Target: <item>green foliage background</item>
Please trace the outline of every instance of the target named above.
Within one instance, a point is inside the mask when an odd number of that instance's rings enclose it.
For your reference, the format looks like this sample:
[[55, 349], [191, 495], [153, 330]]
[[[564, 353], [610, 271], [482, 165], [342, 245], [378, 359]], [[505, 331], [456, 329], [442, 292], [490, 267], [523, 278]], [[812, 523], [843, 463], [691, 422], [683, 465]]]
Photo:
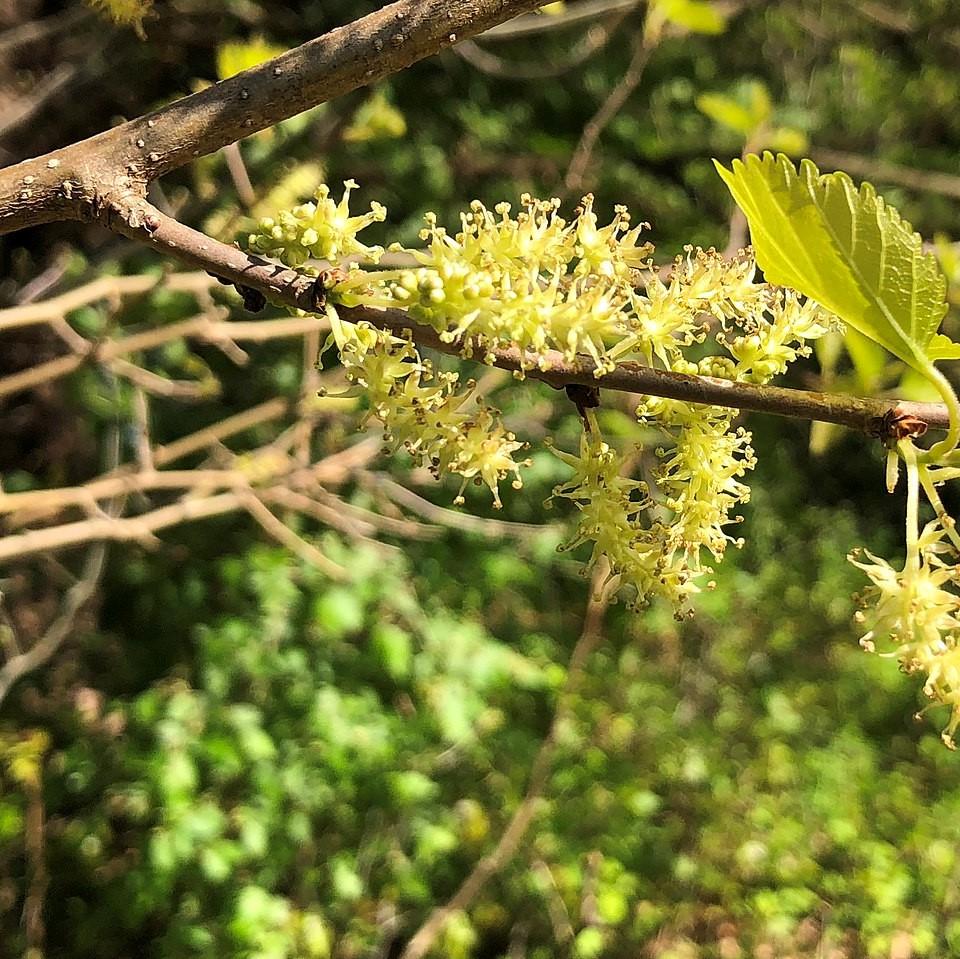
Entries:
[[[398, 541], [390, 557], [313, 529], [329, 553], [356, 573], [351, 586], [332, 586], [237, 517], [168, 533], [158, 553], [114, 547], [98, 617], [48, 670], [19, 685], [0, 713], [0, 955], [21, 954], [27, 793], [42, 774], [49, 876], [45, 915], [50, 957], [392, 957], [493, 846], [525, 791], [532, 761], [549, 726], [588, 597], [572, 559], [556, 555], [557, 530], [505, 541], [452, 532], [433, 542]], [[435, 949], [443, 957], [613, 957], [960, 956], [960, 765], [916, 712], [917, 684], [857, 649], [851, 594], [863, 584], [843, 557], [853, 544], [897, 553], [899, 508], [882, 491], [880, 451], [849, 435], [811, 455], [807, 426], [752, 417], [760, 465], [739, 553], [731, 551], [693, 621], [676, 624], [663, 609], [632, 615], [615, 606], [560, 735], [553, 771], [528, 838], [467, 912], [456, 915]], [[957, 172], [960, 24], [953, 0], [892, 4], [785, 2], [745, 5], [722, 37], [669, 38], [653, 55], [640, 87], [602, 136], [586, 180], [602, 209], [621, 201], [647, 221], [664, 260], [688, 243], [725, 245], [730, 204], [710, 160], [739, 154], [745, 138], [697, 109], [705, 92], [749, 104], [759, 83], [769, 92], [772, 124], [811, 144], [930, 171]], [[381, 237], [413, 243], [425, 208], [449, 222], [468, 201], [555, 194], [581, 130], [625, 70], [638, 10], [601, 53], [570, 73], [535, 82], [485, 75], [450, 52], [385, 83], [295, 119], [241, 147], [263, 212], [310, 191], [316, 180], [354, 177], [391, 211]], [[287, 5], [158, 3], [144, 43], [120, 30], [91, 58], [83, 81], [100, 93], [79, 111], [54, 104], [33, 130], [8, 140], [5, 148], [28, 156], [215, 79], [219, 45], [260, 35], [278, 45], [296, 43], [377, 6], [340, 0]], [[70, 379], [65, 397], [80, 452], [24, 456], [5, 451], [6, 489], [48, 485], [89, 475], [97, 441], [112, 424], [129, 427], [129, 397], [91, 373]], [[248, 371], [231, 371], [213, 352], [199, 356], [225, 381], [223, 395], [197, 411], [157, 407], [158, 443], [273, 395], [297, 395], [299, 355], [276, 345], [256, 351]], [[156, 266], [144, 252], [78, 232], [14, 238], [2, 247], [4, 297], [44, 269], [53, 242], [72, 251], [67, 281]], [[222, 157], [210, 157], [162, 187], [188, 221], [229, 237], [244, 221]], [[573, 448], [577, 419], [547, 387], [496, 391], [509, 421]], [[956, 232], [957, 200], [874, 180], [924, 236]], [[561, 519], [541, 507], [564, 468], [547, 453], [537, 455], [522, 492], [508, 495], [503, 518], [542, 525]], [[574, 29], [488, 46], [521, 65], [561, 59], [581, 33]], [[160, 294], [120, 315], [122, 325], [173, 322], [191, 305]], [[612, 399], [604, 426], [625, 444], [641, 437]], [[68, 47], [48, 56], [80, 56], [105, 26], [85, 20]], [[320, 441], [332, 450], [354, 440], [351, 421], [332, 418]], [[93, 308], [70, 319], [92, 331], [108, 321]], [[176, 371], [189, 359], [173, 350], [157, 360]], [[426, 494], [446, 506], [455, 491], [441, 485]]]

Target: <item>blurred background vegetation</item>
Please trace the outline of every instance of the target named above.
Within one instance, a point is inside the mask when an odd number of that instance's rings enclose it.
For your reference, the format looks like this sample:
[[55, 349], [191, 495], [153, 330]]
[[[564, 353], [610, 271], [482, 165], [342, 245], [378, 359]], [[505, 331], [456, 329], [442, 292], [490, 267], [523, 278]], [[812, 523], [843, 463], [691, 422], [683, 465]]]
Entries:
[[[677, 624], [665, 610], [594, 609], [574, 557], [556, 552], [565, 516], [542, 505], [566, 468], [542, 451], [494, 520], [487, 497], [467, 495], [474, 524], [447, 513], [457, 485], [432, 483], [401, 458], [381, 460], [337, 489], [344, 502], [403, 520], [371, 540], [290, 518], [352, 575], [335, 584], [240, 513], [165, 530], [157, 546], [112, 544], [98, 588], [53, 659], [15, 684], [0, 707], [0, 956], [300, 959], [401, 956], [415, 931], [486, 861], [489, 881], [454, 909], [432, 947], [437, 957], [697, 957], [960, 957], [960, 760], [940, 745], [936, 714], [916, 722], [918, 682], [857, 648], [852, 594], [864, 584], [844, 556], [855, 544], [897, 555], [900, 503], [882, 492], [881, 453], [865, 438], [750, 416], [759, 458], [740, 551], [731, 551], [692, 621]], [[377, 240], [415, 241], [425, 209], [451, 224], [468, 202], [595, 192], [600, 210], [621, 202], [646, 221], [663, 263], [689, 243], [735, 250], [745, 239], [710, 160], [770, 146], [871, 180], [935, 247], [955, 282], [960, 191], [960, 13], [954, 0], [780, 0], [714, 4], [715, 25], [693, 24], [638, 55], [645, 4], [569, 0], [520, 30], [507, 28], [265, 132], [163, 181], [154, 198], [187, 222], [230, 240], [255, 216], [351, 176], [390, 212]], [[157, 0], [139, 37], [83, 6], [51, 0], [0, 0], [0, 164], [92, 134], [380, 6], [355, 0], [307, 0], [295, 5], [247, 0]], [[105, 468], [104, 449], [131, 460], [144, 429], [132, 386], [91, 366], [0, 401], [0, 467], [7, 492], [79, 483]], [[158, 446], [278, 395], [295, 402], [302, 386], [301, 342], [253, 344], [241, 369], [212, 347], [169, 343], [145, 359], [157, 375], [220, 383], [192, 405], [161, 398], [150, 403], [150, 439]], [[153, 254], [88, 227], [70, 224], [0, 239], [0, 308], [45, 298], [99, 277], [161, 270]], [[81, 558], [69, 552], [6, 563], [1, 629], [7, 659], [48, 631]], [[574, 409], [548, 387], [492, 375], [484, 384], [520, 436], [575, 448], [579, 427]], [[908, 395], [916, 389], [893, 364], [838, 342], [793, 374], [795, 384]], [[91, 337], [170, 324], [196, 311], [191, 298], [162, 289], [131, 300], [92, 303], [67, 315], [71, 327]], [[48, 327], [4, 331], [0, 377], [63, 352]], [[320, 409], [312, 456], [357, 445], [360, 408], [343, 401]], [[642, 440], [626, 398], [609, 398], [601, 412], [606, 430], [625, 446]], [[486, 860], [519, 808], [530, 824], [497, 862]], [[617, 90], [623, 100], [585, 151], [583, 132]], [[254, 445], [272, 441], [269, 422], [242, 435]], [[571, 667], [571, 651], [592, 633], [594, 650]]]

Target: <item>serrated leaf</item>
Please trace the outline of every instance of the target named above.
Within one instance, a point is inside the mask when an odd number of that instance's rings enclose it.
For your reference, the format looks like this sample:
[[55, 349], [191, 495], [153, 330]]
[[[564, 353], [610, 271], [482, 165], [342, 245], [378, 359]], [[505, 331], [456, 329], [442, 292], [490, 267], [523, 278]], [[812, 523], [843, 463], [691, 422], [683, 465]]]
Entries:
[[798, 171], [787, 156], [765, 152], [762, 158], [754, 155], [734, 161], [730, 170], [715, 162], [716, 168], [748, 219], [758, 262], [771, 283], [791, 287], [819, 302], [855, 329], [880, 344], [921, 373], [928, 372], [931, 360], [960, 356], [960, 347], [936, 332], [946, 312], [946, 283], [933, 255], [923, 253], [921, 239], [895, 209], [887, 205], [868, 182], [858, 189], [845, 173], [821, 174], [811, 160], [803, 160]]

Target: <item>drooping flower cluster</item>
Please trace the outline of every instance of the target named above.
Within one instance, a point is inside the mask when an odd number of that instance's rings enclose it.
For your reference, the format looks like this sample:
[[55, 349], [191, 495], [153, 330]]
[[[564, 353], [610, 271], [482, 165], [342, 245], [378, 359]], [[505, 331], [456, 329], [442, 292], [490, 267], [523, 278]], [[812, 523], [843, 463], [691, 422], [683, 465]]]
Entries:
[[[627, 359], [679, 372], [764, 383], [809, 349], [805, 343], [825, 333], [830, 320], [818, 306], [756, 281], [754, 264], [747, 256], [728, 261], [716, 252], [687, 248], [665, 276], [650, 262], [651, 244], [640, 241], [644, 224], [633, 226], [625, 208], [617, 207], [611, 222], [601, 227], [588, 195], [569, 222], [559, 215], [559, 201], [523, 197], [515, 217], [507, 203], [490, 210], [477, 201], [461, 217], [461, 230], [452, 236], [429, 214], [422, 235], [426, 249], [404, 251], [420, 264], [412, 269], [378, 270], [348, 269], [326, 293], [342, 359], [350, 377], [369, 392], [372, 413], [382, 421], [391, 446], [403, 446], [439, 474], [450, 472], [488, 484], [498, 502], [497, 481], [518, 470], [512, 455], [521, 445], [482, 403], [465, 413], [466, 398], [457, 396], [453, 374], [435, 375], [409, 342], [338, 320], [335, 305], [403, 308], [414, 323], [428, 325], [464, 355], [490, 360], [495, 349], [519, 346], [527, 369], [591, 357], [598, 380]], [[593, 542], [592, 563], [604, 554], [637, 605], [662, 595], [683, 611], [709, 569], [702, 552], [717, 561], [733, 538], [724, 529], [739, 519], [732, 511], [750, 497], [742, 476], [755, 464], [748, 432], [734, 426], [736, 411], [648, 398], [637, 411], [642, 422], [663, 432], [653, 490], [621, 475], [623, 459], [603, 441], [594, 417], [577, 456], [556, 452], [575, 472], [553, 495], [576, 503], [579, 523], [567, 547]], [[349, 181], [340, 204], [333, 203], [325, 186], [317, 192], [317, 201], [266, 222], [249, 240], [249, 247], [297, 266], [310, 256], [330, 259], [358, 252], [377, 262], [382, 251], [357, 242], [356, 232], [386, 214], [378, 204], [362, 216], [349, 216]], [[705, 342], [712, 328], [717, 336], [712, 354]], [[692, 347], [702, 355], [696, 360], [687, 358]]]
[[553, 489], [553, 497], [567, 499], [574, 503], [578, 511], [575, 530], [561, 548], [571, 550], [585, 543], [592, 543], [592, 552], [585, 569], [590, 569], [604, 556], [608, 561], [610, 578], [619, 577], [619, 586], [629, 591], [631, 607], [645, 607], [654, 597], [663, 597], [678, 610], [685, 609], [689, 594], [699, 591], [691, 571], [680, 564], [674, 564], [667, 548], [666, 529], [658, 522], [650, 522], [650, 512], [653, 502], [646, 484], [623, 476], [624, 460], [600, 436], [595, 419], [591, 416], [590, 429], [583, 432], [579, 457], [556, 449], [555, 454], [575, 472], [569, 480]]
[[412, 343], [363, 324], [356, 325], [335, 321], [336, 339], [348, 380], [364, 388], [371, 412], [384, 426], [384, 440], [391, 450], [403, 448], [438, 477], [451, 473], [463, 477], [456, 503], [463, 503], [462, 492], [469, 480], [484, 484], [492, 491], [495, 507], [501, 508], [498, 483], [512, 473], [514, 488], [521, 488], [520, 465], [512, 456], [525, 445], [504, 427], [497, 412], [483, 403], [471, 400], [475, 383], [468, 383], [466, 391], [457, 393], [458, 377], [456, 373], [434, 372], [430, 364], [422, 359]]
[[664, 504], [676, 517], [670, 531], [670, 548], [681, 552], [695, 571], [713, 572], [702, 565], [699, 556], [701, 548], [706, 548], [717, 561], [721, 560], [728, 544], [742, 545], [742, 541], [727, 534], [723, 527], [741, 521], [741, 517], [731, 516], [731, 510], [749, 501], [750, 489], [741, 479], [756, 463], [748, 431], [733, 424], [737, 411], [718, 407], [694, 409], [687, 405], [651, 397], [640, 411], [644, 417], [655, 417], [667, 436], [673, 439], [673, 446], [656, 450], [661, 462], [656, 472], [657, 485], [664, 497]]
[[851, 562], [866, 573], [872, 584], [860, 597], [864, 608], [856, 614], [857, 622], [869, 628], [859, 642], [867, 650], [897, 659], [906, 673], [926, 673], [924, 692], [928, 697], [951, 708], [950, 718], [942, 734], [945, 743], [954, 749], [953, 736], [960, 724], [960, 596], [956, 590], [960, 585], [960, 573], [954, 548], [944, 540], [944, 530], [938, 520], [927, 524], [918, 539], [915, 552], [909, 553], [903, 569], [898, 571], [885, 560], [864, 549], [853, 551], [849, 557]]

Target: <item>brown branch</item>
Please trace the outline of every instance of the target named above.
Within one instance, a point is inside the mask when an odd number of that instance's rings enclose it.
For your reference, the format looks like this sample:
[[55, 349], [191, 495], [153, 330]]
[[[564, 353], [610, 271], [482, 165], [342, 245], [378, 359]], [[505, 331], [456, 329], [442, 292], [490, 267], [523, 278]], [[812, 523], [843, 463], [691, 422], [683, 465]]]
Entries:
[[592, 22], [584, 34], [566, 54], [557, 60], [544, 62], [533, 62], [509, 60], [491, 53], [473, 40], [467, 40], [453, 48], [455, 53], [475, 68], [490, 75], [512, 79], [549, 79], [565, 74], [581, 65], [605, 47], [638, 0], [632, 0], [618, 11], [608, 15], [608, 19], [602, 23]]
[[539, 6], [540, 0], [400, 0], [235, 76], [94, 137], [0, 170], [0, 234], [42, 223], [67, 219], [99, 219], [109, 226], [118, 219], [133, 224], [141, 223], [140, 202], [145, 198], [147, 184], [166, 173], [326, 101], [375, 82], [449, 46]]
[[337, 581], [346, 581], [349, 577], [347, 570], [327, 557], [314, 545], [305, 540], [273, 514], [252, 489], [247, 488], [238, 493], [240, 504], [259, 525], [271, 536], [306, 562], [315, 566], [328, 577]]
[[902, 186], [919, 191], [935, 193], [960, 200], [960, 176], [946, 173], [922, 170], [841, 151], [817, 148], [811, 148], [811, 157], [817, 164], [826, 169], [841, 170], [857, 176], [862, 176]]
[[600, 135], [623, 107], [640, 82], [648, 60], [659, 39], [657, 34], [643, 28], [638, 31], [634, 41], [631, 59], [623, 76], [585, 127], [570, 162], [564, 181], [566, 191], [573, 192], [581, 190], [585, 173]]
[[155, 289], [164, 289], [177, 292], [201, 293], [219, 285], [215, 278], [202, 271], [193, 273], [185, 272], [167, 274], [163, 276], [135, 275], [112, 277], [102, 277], [46, 300], [0, 310], [0, 331], [48, 322], [60, 318], [81, 307], [102, 300], [115, 300], [126, 297], [146, 294]]
[[[584, 355], [571, 362], [555, 351], [548, 351], [540, 357], [524, 356], [516, 347], [492, 350], [493, 365], [512, 371], [522, 371], [557, 388], [577, 384], [669, 398], [697, 404], [714, 405], [832, 423], [886, 438], [894, 421], [908, 416], [924, 423], [929, 429], [946, 429], [949, 417], [943, 404], [867, 398], [737, 382], [664, 371], [633, 362], [623, 362], [612, 372], [596, 378], [594, 362]], [[121, 232], [193, 266], [200, 266], [230, 281], [257, 290], [276, 303], [312, 312], [318, 311], [316, 282], [310, 277], [227, 246], [150, 208], [152, 228], [120, 226]], [[409, 330], [417, 344], [453, 355], [461, 355], [461, 344], [444, 342], [433, 328], [416, 324], [404, 311], [357, 307], [337, 307], [342, 319], [361, 322], [399, 334]]]
[[522, 523], [475, 516], [455, 510], [439, 506], [422, 497], [385, 474], [369, 473], [361, 476], [361, 482], [381, 491], [393, 502], [420, 516], [432, 523], [482, 535], [490, 539], [510, 538], [529, 539], [556, 530], [553, 526]]
[[513, 39], [517, 37], [532, 36], [567, 28], [584, 22], [589, 23], [594, 22], [599, 18], [615, 14], [625, 15], [641, 4], [642, 0], [582, 0], [584, 1], [568, 8], [558, 15], [550, 16], [530, 14], [519, 17], [513, 22], [501, 24], [482, 33], [482, 40], [500, 41]]
[[35, 777], [27, 777], [23, 784], [26, 801], [26, 808], [24, 820], [24, 849], [27, 862], [28, 879], [23, 910], [23, 922], [27, 949], [24, 955], [32, 957], [43, 957], [46, 934], [44, 919], [44, 907], [50, 878], [45, 855], [45, 812], [42, 782], [43, 757], [37, 757], [37, 773]]
[[[209, 311], [196, 317], [115, 339], [96, 343], [87, 340], [72, 331], [64, 336], [74, 352], [0, 379], [0, 397], [15, 394], [70, 375], [87, 362], [96, 362], [109, 366], [115, 373], [132, 381], [148, 392], [185, 400], [204, 399], [210, 397], [214, 382], [172, 381], [119, 358], [127, 354], [149, 350], [174, 340], [192, 338], [223, 346], [240, 342], [259, 342], [314, 333], [327, 329], [326, 321], [315, 316], [236, 322], [211, 319]], [[17, 314], [21, 308], [13, 308], [8, 311], [0, 311], [0, 330], [6, 313]], [[54, 322], [50, 314], [35, 322]], [[232, 357], [238, 361], [246, 360], [244, 355]]]
[[0, 705], [4, 701], [10, 689], [16, 681], [46, 663], [53, 656], [70, 633], [77, 615], [96, 590], [103, 570], [106, 548], [105, 542], [99, 542], [90, 547], [80, 579], [67, 591], [60, 614], [44, 634], [31, 648], [7, 661], [0, 671]]
[[507, 864], [517, 851], [537, 813], [541, 797], [547, 786], [554, 758], [559, 730], [568, 720], [590, 656], [603, 637], [603, 616], [608, 604], [611, 589], [603, 586], [609, 569], [602, 563], [596, 566], [591, 580], [589, 597], [581, 634], [570, 658], [566, 679], [551, 726], [533, 762], [525, 795], [503, 832], [495, 848], [480, 860], [448, 902], [434, 910], [412, 937], [401, 955], [401, 959], [421, 959], [429, 951], [449, 920], [458, 912], [467, 909], [474, 901], [488, 881]]

